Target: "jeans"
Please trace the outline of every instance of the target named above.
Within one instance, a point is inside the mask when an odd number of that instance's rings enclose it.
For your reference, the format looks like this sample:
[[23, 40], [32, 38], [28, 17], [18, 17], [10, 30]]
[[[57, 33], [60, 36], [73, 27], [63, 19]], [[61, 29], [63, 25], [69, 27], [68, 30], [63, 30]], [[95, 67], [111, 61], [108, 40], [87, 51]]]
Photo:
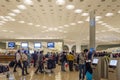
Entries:
[[14, 70], [15, 72], [18, 65], [22, 70], [22, 66], [20, 60], [17, 62], [17, 60], [14, 68]]
[[73, 61], [70, 60], [69, 63], [69, 71], [73, 71]]
[[36, 74], [38, 71], [42, 73], [43, 72], [44, 66], [42, 62], [39, 62], [39, 65], [35, 72]]
[[65, 71], [65, 61], [63, 62], [61, 62], [61, 71]]
[[28, 64], [27, 61], [23, 61], [23, 66], [22, 75], [26, 74], [24, 73], [25, 71], [27, 75], [28, 74], [27, 67]]
[[80, 64], [79, 67], [80, 72], [79, 73], [79, 79], [80, 79], [84, 80], [85, 74], [85, 64]]

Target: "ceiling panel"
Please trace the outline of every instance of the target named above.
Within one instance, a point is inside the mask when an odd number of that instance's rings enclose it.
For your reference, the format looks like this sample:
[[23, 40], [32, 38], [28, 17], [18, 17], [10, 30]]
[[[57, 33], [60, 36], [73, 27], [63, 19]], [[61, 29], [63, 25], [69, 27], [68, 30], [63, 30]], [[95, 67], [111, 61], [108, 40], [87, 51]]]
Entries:
[[[31, 38], [35, 38], [39, 39], [44, 38], [63, 39], [67, 42], [72, 42], [80, 41], [82, 45], [83, 44], [88, 44], [89, 42], [89, 13], [91, 10], [95, 10], [96, 20], [96, 33], [97, 43], [103, 44], [107, 41], [110, 43], [120, 43], [120, 38], [119, 40], [120, 34], [120, 0], [64, 0], [65, 2], [65, 4], [64, 5], [60, 5], [56, 4], [56, 1], [58, 0], [1, 0], [0, 3], [0, 34], [1, 32], [0, 38], [6, 39], [10, 39], [16, 38], [14, 39], [26, 38], [24, 39]], [[65, 7], [69, 5], [73, 5], [74, 8], [72, 9], [68, 9]], [[75, 13], [75, 9], [76, 10], [78, 9], [82, 10], [81, 12], [77, 13]], [[17, 6], [23, 5], [26, 9], [22, 9]], [[106, 14], [110, 14], [108, 13], [112, 13], [112, 16], [106, 16]], [[29, 3], [24, 3], [27, 1], [29, 1]]]

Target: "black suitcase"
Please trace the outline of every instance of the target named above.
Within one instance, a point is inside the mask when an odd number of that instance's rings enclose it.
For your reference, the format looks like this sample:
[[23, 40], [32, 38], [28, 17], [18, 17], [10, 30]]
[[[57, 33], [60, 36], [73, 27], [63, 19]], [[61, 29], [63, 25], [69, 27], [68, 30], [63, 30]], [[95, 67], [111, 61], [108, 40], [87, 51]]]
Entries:
[[9, 67], [14, 67], [15, 63], [15, 61], [11, 61], [9, 64]]
[[74, 64], [75, 68], [75, 71], [79, 71], [79, 65], [78, 64]]

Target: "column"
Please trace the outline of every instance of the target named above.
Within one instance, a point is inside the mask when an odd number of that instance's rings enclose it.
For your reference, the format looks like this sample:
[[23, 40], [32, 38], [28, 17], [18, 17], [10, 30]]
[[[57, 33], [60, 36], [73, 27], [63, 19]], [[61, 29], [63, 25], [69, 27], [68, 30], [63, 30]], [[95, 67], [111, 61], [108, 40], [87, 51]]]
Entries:
[[71, 52], [71, 48], [72, 50], [73, 45], [67, 45], [69, 49], [69, 52]]
[[95, 40], [95, 33], [96, 35], [95, 30], [96, 32], [95, 24], [96, 26], [95, 21], [95, 11], [94, 10], [90, 12], [90, 39], [89, 48], [91, 49], [95, 49], [96, 48], [95, 45], [96, 41]]
[[8, 49], [8, 42], [6, 40], [6, 49]]
[[76, 53], [80, 53], [81, 51], [81, 44], [80, 43], [76, 43]]

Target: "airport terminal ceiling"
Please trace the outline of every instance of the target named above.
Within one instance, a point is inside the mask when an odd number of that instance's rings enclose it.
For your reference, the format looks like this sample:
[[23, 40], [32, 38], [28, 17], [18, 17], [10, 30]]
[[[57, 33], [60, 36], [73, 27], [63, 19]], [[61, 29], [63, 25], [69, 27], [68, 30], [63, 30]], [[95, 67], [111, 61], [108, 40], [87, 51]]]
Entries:
[[89, 42], [89, 13], [91, 10], [95, 10], [96, 22], [96, 42], [100, 44], [106, 44], [104, 43], [112, 44], [116, 43], [116, 44], [120, 43], [120, 0], [0, 0], [0, 39], [62, 39], [66, 42], [75, 43], [73, 42], [79, 41], [83, 44], [88, 44]]

